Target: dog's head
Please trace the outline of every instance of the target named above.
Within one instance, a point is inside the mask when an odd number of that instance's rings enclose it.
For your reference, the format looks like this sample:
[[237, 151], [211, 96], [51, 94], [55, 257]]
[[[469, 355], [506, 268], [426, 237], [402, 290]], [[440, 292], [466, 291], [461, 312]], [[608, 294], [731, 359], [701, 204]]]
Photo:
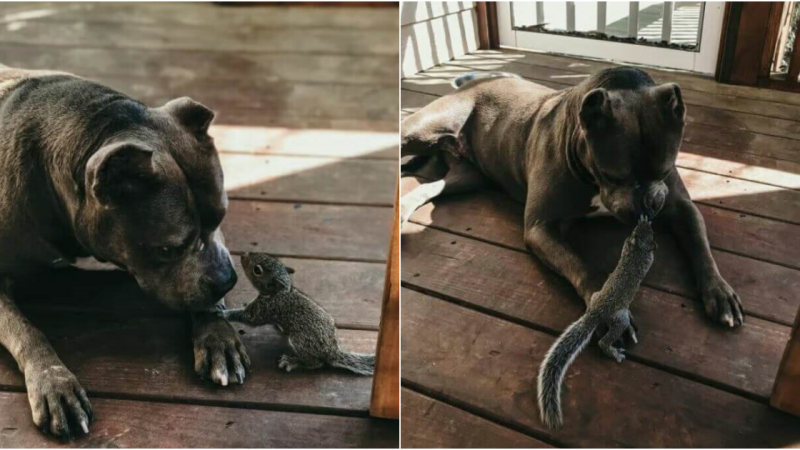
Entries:
[[213, 139], [206, 133], [215, 113], [188, 98], [181, 98], [170, 102], [161, 108], [149, 109], [137, 120], [109, 139], [87, 162], [85, 173], [85, 198], [82, 217], [82, 239], [97, 258], [114, 263], [131, 273], [146, 293], [172, 308], [195, 310], [207, 309], [223, 297], [236, 283], [237, 277], [219, 228], [227, 208], [227, 198], [223, 186], [223, 175]]
[[581, 130], [587, 146], [590, 161], [586, 165], [599, 185], [601, 202], [613, 215], [624, 223], [633, 224], [642, 213], [652, 219], [663, 207], [668, 190], [664, 181], [674, 169], [675, 163], [683, 134], [685, 110], [679, 86], [675, 84], [665, 84], [658, 86], [647, 86], [631, 90], [609, 90], [602, 88], [593, 89], [583, 96], [579, 115]]

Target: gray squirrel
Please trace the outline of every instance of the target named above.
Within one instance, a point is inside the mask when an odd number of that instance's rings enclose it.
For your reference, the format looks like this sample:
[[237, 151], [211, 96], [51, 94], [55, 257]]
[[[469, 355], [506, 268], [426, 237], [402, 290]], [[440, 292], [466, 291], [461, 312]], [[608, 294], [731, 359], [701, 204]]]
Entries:
[[549, 350], [540, 368], [538, 379], [538, 398], [541, 421], [549, 428], [556, 428], [562, 425], [562, 416], [560, 392], [564, 377], [569, 366], [590, 341], [595, 330], [599, 325], [606, 324], [608, 330], [598, 343], [603, 353], [621, 363], [625, 357], [623, 349], [617, 349], [613, 345], [628, 331], [633, 342], [637, 342], [636, 332], [630, 327], [633, 320], [629, 308], [642, 281], [654, 261], [654, 252], [657, 247], [650, 221], [643, 215], [632, 233], [625, 241], [618, 264], [605, 283], [601, 290], [594, 294], [585, 314], [566, 329]]
[[316, 369], [327, 366], [345, 369], [360, 375], [373, 375], [375, 363], [375, 355], [351, 353], [340, 350], [337, 342], [335, 323], [332, 316], [307, 295], [294, 287], [290, 275], [295, 271], [287, 267], [277, 259], [264, 253], [246, 253], [240, 258], [247, 277], [260, 294], [245, 308], [225, 310], [218, 310], [217, 314], [230, 321], [241, 322], [254, 326], [273, 324], [288, 337], [290, 345], [295, 352], [294, 356], [284, 354], [280, 357], [278, 367], [288, 372], [297, 369]]

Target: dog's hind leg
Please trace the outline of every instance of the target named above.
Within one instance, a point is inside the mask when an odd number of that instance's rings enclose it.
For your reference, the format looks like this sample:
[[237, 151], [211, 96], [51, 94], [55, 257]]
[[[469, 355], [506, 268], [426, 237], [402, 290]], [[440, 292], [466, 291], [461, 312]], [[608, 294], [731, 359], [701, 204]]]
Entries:
[[60, 360], [42, 332], [35, 328], [16, 307], [11, 297], [10, 286], [6, 279], [0, 277], [0, 344], [8, 350], [16, 361], [24, 377], [34, 423], [42, 430], [63, 438], [88, 433], [88, 425], [92, 418], [92, 410], [86, 393], [75, 377]]
[[408, 221], [413, 212], [431, 200], [443, 194], [452, 194], [469, 192], [478, 189], [486, 184], [486, 178], [469, 162], [456, 160], [451, 155], [445, 155], [445, 159], [450, 166], [445, 176], [441, 179], [423, 184], [401, 197], [401, 225]]

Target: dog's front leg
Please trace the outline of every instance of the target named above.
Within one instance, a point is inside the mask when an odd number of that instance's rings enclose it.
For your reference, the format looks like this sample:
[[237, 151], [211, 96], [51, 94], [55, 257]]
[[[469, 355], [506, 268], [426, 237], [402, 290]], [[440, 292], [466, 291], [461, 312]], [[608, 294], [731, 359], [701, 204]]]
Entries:
[[[44, 335], [29, 322], [16, 307], [11, 296], [10, 281], [0, 278], [0, 342], [13, 356], [24, 375], [28, 396], [34, 422], [41, 430], [63, 438], [82, 433], [88, 433], [88, 426], [92, 419], [92, 409], [86, 393], [75, 377], [64, 365], [54, 351]], [[71, 429], [69, 424], [77, 425], [77, 429]]]
[[196, 373], [203, 379], [209, 378], [215, 383], [226, 387], [230, 379], [240, 384], [244, 383], [247, 371], [250, 367], [250, 360], [243, 345], [234, 329], [225, 319], [221, 318], [214, 312], [192, 313], [192, 335]]
[[740, 299], [733, 289], [722, 277], [714, 260], [711, 252], [704, 221], [700, 212], [691, 200], [681, 180], [678, 178], [673, 180], [667, 200], [661, 215], [666, 220], [680, 247], [689, 259], [693, 273], [706, 313], [709, 317], [730, 327], [742, 326], [744, 318], [744, 310]]
[[569, 281], [583, 299], [587, 306], [590, 304], [592, 295], [601, 289], [607, 277], [606, 274], [591, 271], [585, 262], [565, 239], [562, 232], [562, 224], [558, 222], [536, 224], [528, 227], [525, 233], [525, 242], [534, 255], [551, 269]]

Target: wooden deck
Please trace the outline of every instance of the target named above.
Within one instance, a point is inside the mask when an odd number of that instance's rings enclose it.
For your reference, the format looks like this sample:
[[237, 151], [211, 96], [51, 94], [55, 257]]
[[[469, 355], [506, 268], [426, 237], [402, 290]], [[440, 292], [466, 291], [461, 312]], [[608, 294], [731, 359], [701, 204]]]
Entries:
[[[344, 348], [366, 352], [375, 351], [397, 173], [398, 75], [397, 8], [220, 7], [209, 4], [9, 4], [0, 5], [0, 63], [11, 66], [69, 71], [101, 82], [154, 106], [186, 94], [218, 111], [212, 131], [220, 152], [231, 205], [222, 227], [233, 254], [255, 249], [280, 255], [297, 270], [296, 284], [321, 302], [336, 318]], [[98, 416], [90, 435], [65, 445], [91, 447], [398, 447], [398, 422], [368, 417], [372, 380], [336, 371], [286, 374], [276, 368], [276, 358], [287, 349], [285, 341], [271, 328], [237, 327], [254, 365], [244, 386], [217, 387], [195, 376], [187, 319], [141, 296], [133, 281], [124, 274], [71, 271], [50, 274], [19, 285], [20, 305], [53, 342], [54, 347], [88, 392]], [[22, 377], [8, 353], [0, 349], [0, 447], [56, 446], [60, 443], [37, 432], [32, 422]], [[240, 305], [253, 299], [254, 292], [240, 272], [240, 282], [227, 298], [229, 305]]]
[[[540, 362], [557, 335], [583, 313], [583, 303], [569, 285], [529, 255], [522, 239], [522, 207], [497, 189], [440, 199], [416, 211], [402, 233], [402, 381], [403, 387], [402, 446], [458, 446], [707, 447], [800, 446], [800, 419], [768, 407], [768, 399], [800, 298], [800, 95], [724, 85], [693, 75], [651, 70], [658, 82], [674, 81], [681, 85], [688, 112], [685, 138], [677, 165], [692, 196], [705, 218], [711, 243], [721, 273], [740, 294], [747, 310], [745, 327], [731, 332], [707, 321], [685, 262], [671, 236], [660, 234], [656, 261], [632, 307], [641, 329], [639, 345], [628, 347], [629, 359], [619, 366], [592, 347], [581, 355], [566, 376], [565, 427], [556, 433], [546, 430], [539, 421], [535, 403], [535, 379]], [[455, 60], [402, 81], [402, 115], [409, 115], [450, 90], [450, 80], [463, 72], [494, 70], [513, 72], [538, 83], [559, 89], [576, 84], [592, 73], [612, 64], [514, 51], [482, 51]], [[630, 231], [612, 219], [584, 220], [572, 231], [574, 242], [594, 264], [610, 271], [616, 263], [623, 239]], [[402, 179], [401, 193], [409, 191], [419, 182], [411, 177]]]

